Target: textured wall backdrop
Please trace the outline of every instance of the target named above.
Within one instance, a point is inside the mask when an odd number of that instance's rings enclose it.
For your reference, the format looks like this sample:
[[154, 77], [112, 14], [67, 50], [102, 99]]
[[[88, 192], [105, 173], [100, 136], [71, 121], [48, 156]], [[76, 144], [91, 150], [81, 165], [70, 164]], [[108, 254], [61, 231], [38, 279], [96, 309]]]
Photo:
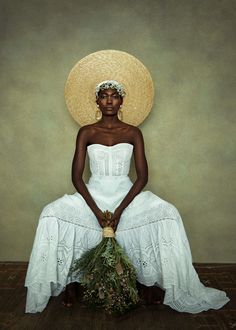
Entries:
[[1, 121], [0, 125], [1, 143], [1, 228], [0, 232], [1, 238], [0, 260], [28, 260], [40, 212], [45, 205], [64, 194], [74, 192], [70, 176], [72, 159], [78, 127], [66, 110], [63, 93], [65, 81], [70, 70], [77, 61], [89, 53], [104, 49], [116, 49], [128, 52], [139, 58], [149, 69], [155, 83], [155, 102], [152, 113], [141, 126], [146, 142], [146, 150], [150, 173], [149, 182], [146, 188], [176, 205], [182, 216], [191, 245], [194, 262], [235, 262], [235, 207], [235, 116], [234, 112], [235, 98], [235, 23], [236, 1], [224, 0], [147, 0], [143, 1], [73, 0], [21, 0], [0, 0], [1, 8], [1, 90]]

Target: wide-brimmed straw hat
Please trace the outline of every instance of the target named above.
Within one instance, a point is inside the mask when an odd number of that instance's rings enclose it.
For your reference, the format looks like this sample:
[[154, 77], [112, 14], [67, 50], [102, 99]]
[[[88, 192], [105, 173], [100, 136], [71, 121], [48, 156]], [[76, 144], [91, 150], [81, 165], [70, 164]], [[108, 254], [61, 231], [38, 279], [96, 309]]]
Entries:
[[96, 122], [95, 115], [97, 110], [95, 92], [96, 85], [105, 80], [115, 80], [123, 85], [126, 93], [123, 103], [122, 109], [124, 122], [132, 125], [137, 126], [147, 117], [152, 108], [154, 92], [154, 88], [151, 76], [146, 67], [135, 57], [123, 51], [111, 50], [102, 50], [88, 55], [80, 60], [72, 69], [66, 82], [65, 89], [65, 98], [68, 109], [74, 119], [82, 126]]

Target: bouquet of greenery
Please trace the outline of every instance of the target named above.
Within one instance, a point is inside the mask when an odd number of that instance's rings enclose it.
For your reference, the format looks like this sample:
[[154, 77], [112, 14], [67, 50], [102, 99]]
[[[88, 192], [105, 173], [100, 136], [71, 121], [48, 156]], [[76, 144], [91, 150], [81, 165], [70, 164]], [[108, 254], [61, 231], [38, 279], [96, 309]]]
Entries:
[[104, 218], [105, 226], [103, 229], [103, 239], [96, 247], [84, 253], [81, 258], [77, 259], [72, 266], [70, 271], [80, 278], [80, 282], [85, 289], [84, 294], [84, 298], [86, 303], [91, 306], [98, 306], [102, 307], [110, 314], [122, 314], [136, 304], [139, 300], [136, 285], [136, 276], [135, 269], [122, 249], [116, 241], [111, 221], [112, 217], [112, 213], [108, 211], [104, 211]]

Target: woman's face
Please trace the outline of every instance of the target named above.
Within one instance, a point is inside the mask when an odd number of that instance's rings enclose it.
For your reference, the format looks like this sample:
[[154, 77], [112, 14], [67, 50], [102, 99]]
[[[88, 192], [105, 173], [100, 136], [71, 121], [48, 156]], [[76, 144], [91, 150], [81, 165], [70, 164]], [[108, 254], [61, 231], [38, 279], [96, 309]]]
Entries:
[[108, 89], [104, 90], [101, 90], [98, 95], [96, 102], [99, 106], [100, 110], [101, 110], [103, 115], [112, 116], [116, 115], [120, 107], [123, 102], [123, 98], [120, 96], [116, 90], [117, 89]]

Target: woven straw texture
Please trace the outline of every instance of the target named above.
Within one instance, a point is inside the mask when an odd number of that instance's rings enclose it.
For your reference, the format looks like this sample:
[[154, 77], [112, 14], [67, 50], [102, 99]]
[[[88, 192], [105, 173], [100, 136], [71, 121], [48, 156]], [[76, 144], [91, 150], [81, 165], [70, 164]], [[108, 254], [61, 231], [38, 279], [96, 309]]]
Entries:
[[123, 115], [123, 121], [129, 124], [136, 126], [143, 122], [151, 110], [153, 102], [154, 92], [154, 88], [151, 76], [146, 67], [135, 57], [125, 52], [114, 50], [103, 50], [88, 55], [82, 59], [72, 68], [65, 85], [65, 98], [68, 109], [74, 119], [82, 126], [96, 122], [95, 115], [97, 108], [95, 101], [95, 88], [97, 84], [104, 80], [116, 80], [124, 85], [126, 93], [122, 107]]

